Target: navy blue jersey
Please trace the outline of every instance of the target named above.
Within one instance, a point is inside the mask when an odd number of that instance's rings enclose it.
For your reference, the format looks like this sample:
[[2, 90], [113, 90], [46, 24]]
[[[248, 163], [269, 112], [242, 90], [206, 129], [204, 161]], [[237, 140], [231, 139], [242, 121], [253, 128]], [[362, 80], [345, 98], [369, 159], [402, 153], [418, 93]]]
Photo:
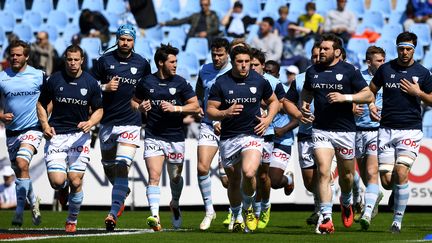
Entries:
[[109, 125], [134, 125], [141, 126], [141, 115], [138, 113], [132, 110], [130, 102], [133, 96], [136, 85], [143, 77], [151, 73], [150, 66], [148, 62], [138, 54], [134, 53], [127, 59], [118, 56], [117, 51], [113, 51], [107, 53], [99, 58], [92, 70], [92, 75], [103, 84], [107, 83], [115, 76], [119, 76], [119, 86], [117, 91], [111, 92], [103, 92], [103, 102], [104, 114], [100, 124]]
[[61, 134], [72, 133], [82, 131], [76, 126], [83, 121], [87, 121], [90, 117], [90, 108], [94, 111], [102, 107], [102, 94], [98, 83], [88, 72], [83, 72], [81, 76], [77, 78], [73, 78], [69, 76], [64, 72], [56, 72], [50, 76], [44, 85], [39, 100], [44, 107], [50, 102], [53, 101], [53, 109], [49, 121], [49, 126], [54, 127], [56, 134]]
[[377, 87], [383, 89], [383, 105], [381, 115], [380, 127], [395, 129], [422, 129], [422, 120], [420, 103], [420, 99], [405, 93], [400, 88], [400, 79], [405, 78], [413, 83], [413, 79], [417, 79], [421, 90], [427, 93], [432, 92], [432, 84], [431, 75], [429, 71], [417, 62], [408, 67], [404, 67], [397, 64], [397, 60], [395, 59], [380, 66], [372, 80], [372, 81]]
[[255, 71], [251, 70], [246, 78], [236, 78], [232, 76], [232, 72], [230, 71], [219, 77], [211, 88], [208, 100], [211, 100], [221, 102], [219, 109], [222, 110], [228, 109], [235, 101], [239, 104], [243, 104], [243, 110], [239, 115], [223, 119], [221, 122], [221, 140], [225, 140], [242, 134], [249, 135], [256, 135], [254, 132], [254, 128], [259, 122], [256, 116], [261, 116], [260, 108], [261, 100], [269, 99], [273, 93], [270, 83], [257, 73]]
[[145, 138], [152, 138], [172, 142], [180, 142], [185, 140], [185, 135], [183, 129], [183, 115], [179, 113], [163, 112], [160, 106], [161, 102], [164, 101], [169, 102], [174, 105], [181, 106], [185, 105], [187, 100], [194, 97], [195, 93], [190, 85], [185, 79], [180, 76], [176, 75], [170, 78], [165, 79], [161, 79], [155, 74], [150, 74], [138, 83], [135, 94], [136, 97], [141, 100], [151, 100], [151, 109], [147, 115], [147, 124], [145, 128]]
[[349, 132], [357, 130], [352, 109], [352, 103], [347, 102], [330, 104], [326, 96], [332, 92], [338, 92], [342, 94], [352, 94], [358, 92], [367, 86], [366, 82], [359, 71], [352, 64], [341, 61], [333, 66], [328, 67], [321, 65], [314, 65], [307, 69], [305, 78], [304, 89], [309, 91], [313, 91], [314, 105], [314, 113], [315, 119], [313, 123], [314, 128], [330, 131], [338, 131]]

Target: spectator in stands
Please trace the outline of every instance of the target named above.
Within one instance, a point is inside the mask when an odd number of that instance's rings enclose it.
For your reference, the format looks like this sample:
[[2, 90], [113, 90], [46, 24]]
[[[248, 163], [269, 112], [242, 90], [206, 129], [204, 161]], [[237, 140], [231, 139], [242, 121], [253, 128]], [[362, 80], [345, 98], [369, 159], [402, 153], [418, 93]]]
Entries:
[[153, 1], [133, 0], [129, 0], [129, 6], [130, 10], [134, 16], [141, 33], [144, 29], [149, 28], [154, 26], [157, 25], [157, 20], [155, 11]]
[[286, 38], [284, 37], [288, 36], [288, 27], [292, 22], [287, 19], [288, 14], [289, 10], [287, 6], [281, 6], [278, 11], [279, 15], [279, 18], [276, 20], [274, 28], [275, 29], [275, 33], [278, 33], [281, 38]]
[[276, 34], [272, 32], [274, 25], [274, 20], [270, 17], [264, 17], [260, 24], [260, 28], [259, 33], [256, 37], [254, 37], [251, 43], [251, 47], [253, 47], [262, 51], [266, 53], [266, 60], [272, 60], [280, 62], [282, 56], [283, 44], [281, 38]]
[[300, 33], [302, 37], [302, 42], [305, 43], [310, 39], [313, 39], [318, 35], [322, 33], [322, 28], [325, 20], [324, 17], [317, 13], [316, 12], [316, 4], [313, 2], [308, 2], [306, 5], [306, 14], [301, 15], [298, 19], [297, 25], [289, 25], [289, 28], [293, 29]]
[[181, 19], [164, 22], [158, 23], [162, 26], [173, 26], [185, 24], [190, 24], [191, 26], [189, 32], [187, 36], [188, 38], [192, 37], [196, 37], [207, 38], [210, 43], [213, 38], [220, 35], [219, 26], [219, 19], [215, 11], [210, 10], [210, 0], [200, 0], [201, 12], [195, 13], [190, 16]]
[[403, 24], [404, 28], [405, 31], [409, 31], [411, 25], [415, 23], [427, 23], [432, 31], [432, 1], [426, 0], [428, 1], [422, 0], [410, 0], [407, 5], [406, 13], [407, 17]]
[[296, 31], [292, 28], [289, 27], [288, 36], [284, 39], [283, 44], [283, 52], [281, 61], [281, 65], [283, 66], [296, 65], [300, 70], [300, 72], [304, 72], [309, 64], [309, 60], [304, 56], [306, 56], [306, 52], [305, 52], [301, 37], [296, 37]]
[[88, 9], [84, 9], [81, 13], [79, 20], [79, 25], [82, 37], [96, 37], [101, 39], [103, 50], [107, 47], [110, 39], [109, 24], [108, 20], [98, 11], [92, 11]]
[[59, 58], [58, 54], [53, 45], [50, 44], [49, 40], [49, 36], [47, 32], [43, 31], [38, 31], [36, 38], [36, 42], [31, 44], [30, 49], [31, 47], [30, 56], [28, 62], [31, 66], [35, 67], [35, 68], [43, 70], [48, 76], [52, 74], [56, 69], [56, 64]]
[[10, 166], [6, 166], [1, 171], [3, 176], [4, 184], [0, 185], [0, 208], [3, 209], [15, 208], [17, 204], [16, 198], [15, 179], [15, 174], [13, 170]]
[[241, 38], [245, 36], [247, 27], [252, 24], [256, 23], [256, 19], [244, 14], [243, 11], [243, 5], [240, 1], [236, 1], [234, 4], [233, 8], [229, 10], [227, 14], [225, 15], [221, 21], [221, 24], [226, 27], [226, 31], [227, 35], [228, 36], [236, 38]]
[[337, 0], [337, 10], [330, 10], [327, 15], [325, 19], [324, 26], [324, 32], [331, 32], [342, 38], [346, 45], [352, 34], [354, 34], [357, 26], [358, 21], [357, 17], [354, 13], [349, 10], [345, 8], [347, 0]]

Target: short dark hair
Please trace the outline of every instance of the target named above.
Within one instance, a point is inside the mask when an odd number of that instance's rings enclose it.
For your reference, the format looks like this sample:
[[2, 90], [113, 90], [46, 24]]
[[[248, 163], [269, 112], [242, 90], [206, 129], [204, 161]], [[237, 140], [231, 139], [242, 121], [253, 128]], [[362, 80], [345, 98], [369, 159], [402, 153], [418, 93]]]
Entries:
[[417, 35], [411, 32], [406, 31], [401, 33], [397, 36], [396, 42], [396, 46], [397, 45], [402, 42], [407, 42], [411, 41], [416, 48], [417, 44]]
[[84, 52], [82, 48], [78, 45], [77, 44], [73, 44], [69, 46], [68, 46], [65, 51], [64, 54], [64, 58], [68, 57], [67, 56], [67, 53], [70, 52], [79, 52], [82, 58], [84, 58]]
[[320, 49], [320, 46], [322, 41], [320, 40], [318, 40], [314, 42], [312, 47], [310, 51], [311, 51], [311, 54], [313, 54], [313, 49], [317, 49], [316, 48]]
[[322, 35], [321, 40], [322, 41], [332, 41], [333, 43], [332, 47], [333, 47], [334, 50], [338, 49], [342, 51], [343, 47], [343, 43], [341, 39], [334, 34], [332, 33], [326, 33]]
[[211, 44], [211, 48], [209, 49], [217, 48], [215, 49], [221, 48], [225, 48], [226, 51], [229, 52], [230, 46], [230, 45], [229, 41], [225, 38], [217, 38], [213, 40]]
[[28, 57], [30, 53], [30, 48], [29, 44], [21, 40], [13, 40], [9, 45], [9, 55], [11, 54], [11, 50], [14, 48], [19, 47], [23, 47], [23, 52], [24, 56]]
[[308, 2], [305, 6], [306, 11], [311, 10], [316, 10], [316, 4], [313, 2]]
[[179, 49], [178, 49], [174, 47], [169, 44], [168, 45], [162, 44], [161, 45], [161, 46], [157, 48], [156, 52], [154, 56], [154, 60], [157, 67], [159, 62], [160, 61], [164, 62], [168, 59], [168, 55], [170, 55], [170, 54], [175, 56], [179, 53]]
[[246, 54], [250, 56], [251, 56], [251, 52], [249, 48], [242, 46], [237, 46], [235, 47], [231, 50], [230, 55], [231, 61], [234, 61], [236, 56], [240, 54]]
[[269, 17], [264, 17], [262, 20], [262, 22], [266, 22], [271, 26], [273, 27], [274, 26], [274, 22], [273, 18]]
[[366, 59], [364, 60], [371, 60], [374, 54], [379, 54], [383, 55], [384, 58], [385, 56], [386, 55], [384, 50], [380, 47], [374, 46], [369, 46], [366, 51], [366, 55], [365, 57]]
[[278, 73], [279, 73], [280, 69], [280, 64], [274, 60], [269, 60], [265, 62], [265, 65], [272, 65], [276, 68]]
[[260, 50], [255, 48], [251, 48], [251, 58], [256, 58], [263, 66], [265, 63], [265, 53]]

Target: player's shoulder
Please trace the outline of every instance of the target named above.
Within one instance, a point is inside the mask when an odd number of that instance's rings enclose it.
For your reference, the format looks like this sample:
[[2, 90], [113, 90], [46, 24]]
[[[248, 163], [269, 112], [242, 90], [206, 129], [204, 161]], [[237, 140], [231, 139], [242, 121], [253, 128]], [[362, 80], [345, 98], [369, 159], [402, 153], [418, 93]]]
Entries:
[[213, 63], [205, 63], [207, 64], [203, 64], [200, 68], [199, 72], [203, 74], [208, 73], [210, 73], [214, 71], [214, 68]]
[[150, 63], [149, 62], [146, 58], [145, 58], [139, 54], [134, 52], [132, 52], [131, 59], [135, 62], [139, 63], [144, 66]]
[[44, 73], [42, 70], [34, 68], [33, 66], [27, 65], [26, 69], [25, 70], [26, 73], [30, 73], [34, 75], [40, 76], [42, 77]]
[[86, 81], [87, 82], [90, 84], [97, 84], [98, 86], [98, 81], [89, 73], [85, 71], [83, 71], [82, 76]]
[[339, 61], [338, 65], [337, 63], [339, 69], [343, 70], [347, 72], [359, 71], [359, 69], [350, 63], [349, 63], [345, 61]]

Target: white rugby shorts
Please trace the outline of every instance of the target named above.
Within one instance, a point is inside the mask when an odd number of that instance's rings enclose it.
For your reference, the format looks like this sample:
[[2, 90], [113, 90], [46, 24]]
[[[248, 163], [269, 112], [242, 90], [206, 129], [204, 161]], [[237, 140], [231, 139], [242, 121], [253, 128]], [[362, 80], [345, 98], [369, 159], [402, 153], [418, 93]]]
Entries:
[[184, 162], [185, 142], [168, 142], [151, 138], [146, 138], [144, 141], [144, 159], [146, 158], [158, 156], [165, 156], [165, 160], [170, 163], [174, 163], [178, 164]]

